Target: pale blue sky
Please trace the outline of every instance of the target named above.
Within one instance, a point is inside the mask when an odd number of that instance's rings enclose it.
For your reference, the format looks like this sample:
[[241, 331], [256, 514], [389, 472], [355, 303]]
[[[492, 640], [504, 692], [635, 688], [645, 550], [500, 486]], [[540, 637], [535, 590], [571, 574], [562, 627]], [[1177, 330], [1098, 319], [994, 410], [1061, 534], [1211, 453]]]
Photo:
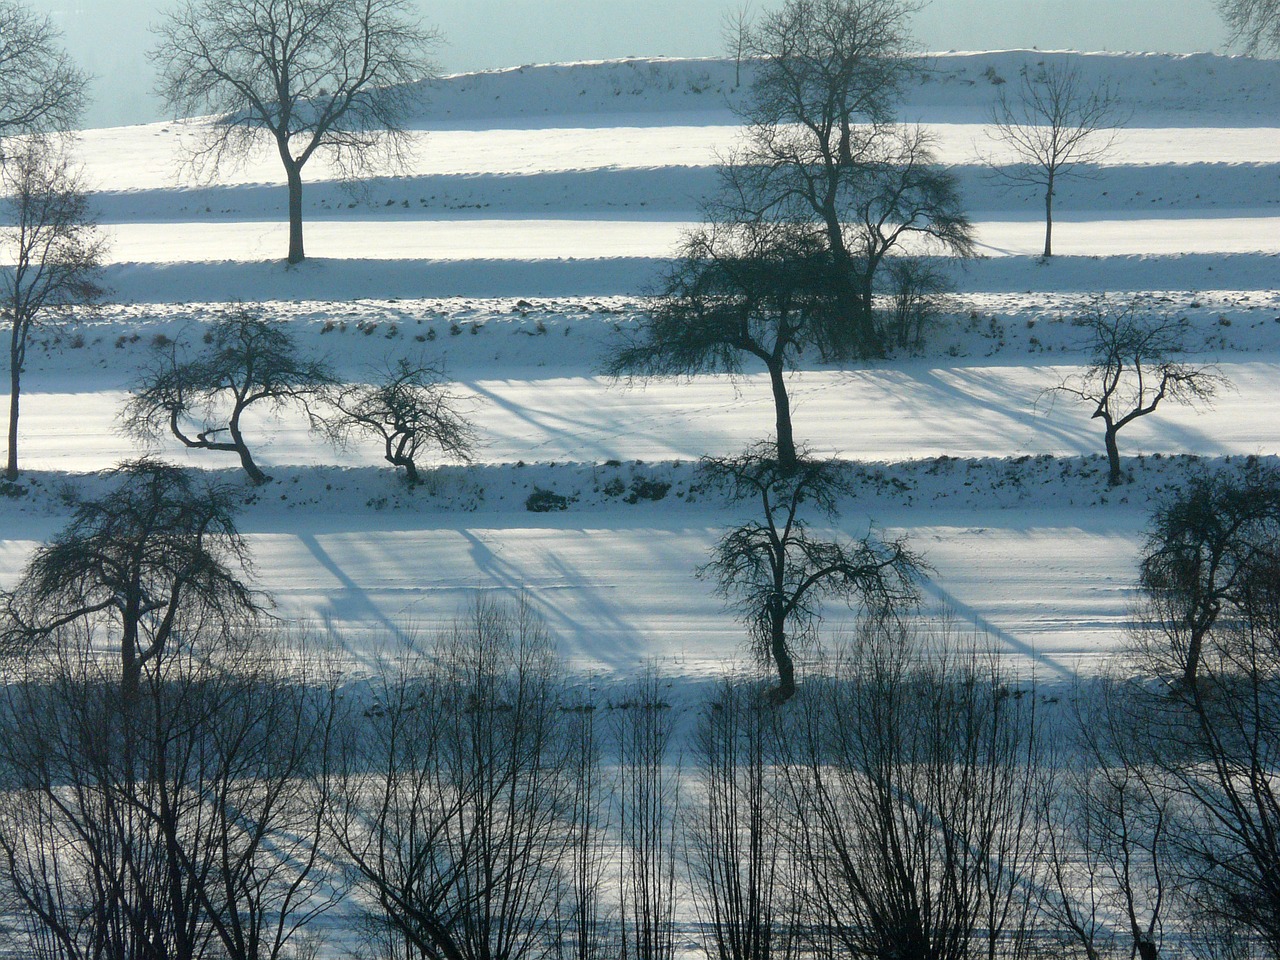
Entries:
[[[720, 22], [724, 11], [738, 7], [738, 0], [419, 0], [424, 20], [438, 28], [448, 43], [437, 52], [441, 68], [449, 72], [549, 61], [637, 56], [709, 56], [721, 53]], [[935, 0], [917, 17], [915, 32], [921, 48], [933, 50], [1032, 47], [1047, 49], [1135, 50], [1185, 52], [1223, 49], [1224, 32], [1211, 0]], [[152, 45], [148, 27], [169, 5], [168, 0], [26, 0], [32, 8], [52, 14], [66, 34], [68, 49], [96, 77], [88, 126], [146, 121], [161, 118], [160, 108], [150, 95], [151, 71], [143, 52]], [[761, 9], [778, 0], [754, 0], [753, 5]]]

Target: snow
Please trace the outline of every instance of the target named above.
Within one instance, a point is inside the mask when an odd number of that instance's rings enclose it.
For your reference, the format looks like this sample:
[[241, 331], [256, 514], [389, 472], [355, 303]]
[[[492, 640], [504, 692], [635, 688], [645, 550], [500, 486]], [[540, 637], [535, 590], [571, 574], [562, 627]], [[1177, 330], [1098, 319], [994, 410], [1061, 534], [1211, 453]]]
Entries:
[[[306, 245], [323, 257], [341, 257], [343, 253], [377, 251], [381, 260], [471, 261], [498, 258], [529, 261], [579, 259], [661, 258], [675, 249], [683, 235], [698, 224], [689, 220], [528, 219], [346, 221], [315, 220], [303, 226]], [[1123, 256], [1216, 253], [1280, 253], [1280, 217], [1234, 217], [1158, 219], [1088, 217], [1088, 211], [1076, 211], [1054, 223], [1054, 250], [1062, 255]], [[237, 223], [216, 222], [199, 225], [161, 223], [114, 225], [103, 228], [112, 245], [108, 262], [156, 264], [244, 259], [265, 260], [288, 243], [288, 224], [261, 222]], [[1039, 221], [975, 221], [977, 251], [983, 256], [1034, 256], [1043, 250], [1044, 226]], [[927, 244], [906, 244], [906, 248], [927, 252]]]
[[[64, 484], [92, 496], [101, 470], [144, 449], [118, 430], [117, 409], [162, 337], [195, 339], [231, 300], [261, 302], [265, 314], [287, 320], [304, 348], [326, 354], [346, 378], [361, 379], [380, 359], [406, 353], [444, 360], [483, 437], [475, 466], [441, 466], [425, 489], [409, 492], [368, 444], [338, 450], [308, 432], [300, 415], [249, 419], [250, 439], [275, 482], [253, 491], [225, 455], [196, 456], [164, 443], [157, 452], [240, 485], [259, 585], [276, 597], [276, 614], [330, 639], [357, 665], [451, 619], [474, 589], [528, 590], [574, 668], [591, 677], [630, 676], [646, 662], [693, 682], [743, 662], [743, 630], [694, 571], [736, 512], [698, 489], [693, 462], [704, 453], [730, 453], [771, 432], [772, 408], [762, 372], [658, 381], [629, 388], [600, 376], [607, 350], [638, 318], [668, 256], [716, 183], [714, 164], [736, 143], [732, 62], [640, 60], [521, 68], [445, 79], [415, 122], [419, 146], [408, 170], [346, 186], [316, 161], [305, 171], [308, 262], [285, 269], [282, 176], [269, 152], [207, 181], [180, 169], [182, 138], [198, 135], [200, 120], [83, 132], [77, 152], [112, 244], [108, 304], [37, 341], [24, 379], [21, 496], [0, 499], [0, 586], [12, 585], [34, 545], [65, 522]], [[1280, 372], [1280, 117], [1280, 64], [1239, 58], [1013, 52], [930, 55], [930, 79], [911, 88], [903, 115], [924, 123], [959, 176], [985, 257], [957, 268], [954, 306], [922, 356], [840, 368], [807, 357], [792, 378], [797, 435], [816, 453], [853, 461], [860, 485], [837, 522], [843, 533], [904, 533], [931, 564], [926, 600], [989, 634], [1017, 663], [1053, 679], [1090, 671], [1124, 643], [1149, 508], [1192, 469], [1237, 469], [1243, 458], [1280, 454], [1276, 401]], [[1133, 484], [1108, 491], [1099, 434], [1086, 409], [1040, 395], [1087, 360], [1070, 317], [1097, 291], [1149, 292], [1155, 308], [1189, 319], [1195, 358], [1216, 361], [1233, 386], [1208, 409], [1164, 407], [1120, 436]], [[1053, 263], [1038, 262], [1043, 233], [1035, 195], [1002, 189], [985, 164], [1009, 160], [989, 138], [989, 108], [1002, 84], [1060, 55], [1122, 90], [1134, 115], [1105, 164], [1060, 187]], [[605, 491], [643, 477], [673, 484], [664, 500], [631, 502]], [[531, 514], [524, 502], [539, 487], [570, 498], [565, 512]], [[831, 630], [848, 612], [828, 610]]]

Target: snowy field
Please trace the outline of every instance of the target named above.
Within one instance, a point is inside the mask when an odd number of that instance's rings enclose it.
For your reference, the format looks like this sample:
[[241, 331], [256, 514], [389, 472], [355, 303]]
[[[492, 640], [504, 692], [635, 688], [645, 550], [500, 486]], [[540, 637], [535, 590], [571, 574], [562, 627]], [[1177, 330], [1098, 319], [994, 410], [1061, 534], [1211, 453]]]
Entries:
[[[194, 122], [84, 132], [78, 152], [112, 247], [106, 279], [113, 291], [102, 311], [41, 339], [24, 378], [22, 497], [0, 500], [0, 585], [13, 584], [33, 546], [67, 519], [56, 492], [67, 482], [91, 492], [93, 473], [141, 450], [118, 430], [117, 411], [159, 337], [195, 339], [227, 300], [257, 301], [354, 381], [384, 358], [409, 353], [443, 361], [481, 432], [476, 465], [443, 468], [428, 488], [409, 494], [369, 446], [334, 449], [294, 417], [250, 423], [250, 438], [275, 483], [246, 493], [241, 525], [253, 547], [259, 585], [276, 597], [277, 613], [335, 641], [357, 664], [451, 618], [474, 589], [528, 590], [575, 667], [594, 677], [628, 676], [650, 661], [672, 677], [708, 677], [743, 659], [742, 629], [693, 571], [734, 514], [698, 488], [692, 464], [702, 454], [732, 453], [773, 430], [767, 382], [760, 372], [625, 386], [602, 376], [603, 357], [641, 313], [667, 256], [715, 184], [714, 163], [734, 146], [732, 64], [718, 61], [626, 61], [504, 71], [443, 81], [417, 124], [418, 155], [405, 175], [344, 186], [317, 164], [307, 168], [307, 264], [285, 270], [284, 188], [269, 155], [204, 182], [178, 164]], [[1280, 65], [1220, 57], [1080, 56], [1083, 69], [1120, 85], [1134, 114], [1107, 163], [1060, 190], [1054, 263], [1039, 265], [1038, 199], [1000, 190], [982, 163], [1008, 161], [987, 133], [997, 83], [1051, 54], [1014, 53], [939, 55], [904, 108], [935, 135], [942, 158], [957, 166], [984, 258], [957, 270], [954, 309], [921, 356], [839, 368], [810, 362], [793, 377], [796, 434], [814, 451], [861, 463], [861, 494], [844, 506], [840, 528], [905, 534], [932, 565], [927, 600], [986, 632], [1024, 667], [1055, 680], [1090, 671], [1123, 643], [1150, 502], [1195, 465], [1280, 454], [1280, 210]], [[1199, 357], [1216, 361], [1234, 386], [1209, 409], [1165, 408], [1120, 435], [1134, 484], [1108, 492], [1099, 434], [1086, 409], [1040, 395], [1084, 361], [1072, 312], [1102, 291], [1151, 292], [1161, 309], [1192, 321]], [[602, 492], [612, 478], [670, 481], [665, 500], [634, 503]], [[232, 458], [159, 447], [165, 455], [242, 484]], [[565, 513], [528, 513], [523, 503], [536, 486], [571, 497]]]

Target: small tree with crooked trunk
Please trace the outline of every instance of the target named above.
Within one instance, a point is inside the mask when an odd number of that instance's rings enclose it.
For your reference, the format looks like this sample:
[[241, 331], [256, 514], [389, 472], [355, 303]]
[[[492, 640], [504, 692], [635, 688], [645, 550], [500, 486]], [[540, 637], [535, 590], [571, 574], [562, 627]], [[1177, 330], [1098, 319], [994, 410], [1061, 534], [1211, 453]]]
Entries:
[[1109, 467], [1109, 484], [1114, 487], [1124, 482], [1117, 441], [1118, 431], [1139, 418], [1153, 413], [1163, 400], [1190, 406], [1210, 403], [1219, 388], [1228, 383], [1213, 364], [1191, 362], [1180, 359], [1186, 349], [1187, 321], [1157, 313], [1140, 297], [1120, 303], [1099, 296], [1075, 323], [1086, 332], [1086, 345], [1092, 356], [1088, 367], [1045, 391], [1046, 395], [1062, 394], [1094, 407], [1090, 418], [1100, 420], [1104, 428], [1104, 441]]
[[422, 94], [414, 82], [429, 78], [433, 68], [427, 53], [438, 37], [420, 25], [408, 0], [185, 0], [156, 28], [157, 42], [150, 55], [159, 70], [158, 92], [167, 105], [182, 115], [213, 114], [191, 159], [195, 169], [216, 175], [223, 166], [243, 163], [266, 136], [275, 147], [287, 176], [290, 233], [288, 263], [304, 260], [302, 223], [302, 169], [316, 153], [326, 154], [347, 174], [402, 166], [411, 142], [405, 125]]
[[20, 145], [16, 154], [0, 165], [12, 224], [0, 231], [0, 238], [14, 265], [0, 270], [0, 307], [10, 326], [10, 391], [6, 479], [12, 481], [18, 476], [18, 436], [21, 379], [32, 329], [72, 306], [93, 303], [103, 294], [98, 282], [106, 242], [96, 228], [78, 172], [72, 168], [61, 141], [33, 136]]
[[459, 411], [460, 400], [448, 390], [442, 368], [423, 362], [415, 363], [406, 358], [400, 358], [378, 372], [373, 383], [353, 385], [337, 393], [332, 401], [339, 415], [328, 423], [328, 431], [339, 442], [344, 442], [355, 433], [375, 437], [382, 442], [385, 461], [404, 469], [407, 482], [413, 487], [421, 481], [417, 460], [429, 447], [437, 447], [447, 456], [469, 462], [476, 439], [474, 427]]
[[833, 304], [832, 271], [813, 230], [803, 225], [759, 220], [708, 224], [686, 236], [679, 260], [671, 269], [659, 299], [638, 330], [609, 360], [608, 371], [616, 377], [690, 376], [715, 370], [739, 375], [745, 358], [755, 358], [767, 368], [775, 407], [776, 457], [784, 470], [794, 469], [798, 461], [785, 374], [807, 347], [817, 345]]
[[126, 462], [109, 473], [115, 487], [100, 498], [79, 502], [68, 526], [52, 540], [37, 549], [15, 589], [4, 596], [7, 619], [4, 637], [7, 646], [19, 650], [42, 643], [63, 628], [78, 623], [115, 634], [120, 654], [121, 681], [126, 703], [136, 699], [145, 668], [156, 663], [192, 628], [204, 638], [222, 636], [262, 613], [261, 600], [244, 581], [249, 560], [247, 546], [235, 527], [233, 496], [228, 488], [197, 482], [188, 471], [151, 459]]
[[[243, 308], [217, 322], [205, 337], [206, 347], [190, 359], [179, 359], [180, 344], [175, 344], [170, 354], [145, 373], [121, 414], [126, 431], [151, 441], [169, 432], [189, 449], [234, 452], [254, 485], [266, 483], [270, 479], [255, 463], [242, 431], [242, 416], [254, 404], [278, 410], [289, 405], [301, 405], [315, 429], [323, 429], [323, 421], [312, 409], [312, 404], [338, 383], [326, 362], [302, 357], [292, 337], [282, 323], [265, 320], [249, 309]], [[227, 434], [228, 440], [217, 440], [218, 434]]]
[[847, 477], [837, 462], [802, 459], [790, 470], [766, 452], [755, 449], [734, 458], [704, 458], [701, 466], [708, 483], [724, 489], [732, 503], [756, 502], [759, 514], [726, 532], [712, 549], [712, 559], [697, 572], [699, 576], [716, 580], [718, 592], [733, 604], [748, 626], [753, 649], [759, 658], [777, 669], [779, 681], [771, 696], [779, 703], [788, 700], [796, 690], [794, 657], [798, 646], [813, 637], [821, 618], [820, 603], [828, 597], [859, 605], [879, 616], [890, 616], [918, 602], [917, 582], [925, 565], [901, 540], [882, 540], [869, 533], [858, 540], [842, 541], [815, 536], [801, 513], [809, 506], [832, 522], [838, 517], [840, 499], [852, 493]]
[[1034, 73], [1024, 70], [1016, 95], [1011, 96], [1002, 88], [992, 112], [992, 138], [1011, 148], [1019, 162], [1014, 165], [992, 164], [992, 174], [1012, 187], [1024, 187], [1043, 192], [1045, 212], [1044, 258], [1052, 257], [1053, 202], [1057, 185], [1064, 180], [1090, 175], [1090, 167], [1107, 156], [1127, 118], [1117, 90], [1108, 85], [1090, 85], [1077, 64], [1057, 59]]

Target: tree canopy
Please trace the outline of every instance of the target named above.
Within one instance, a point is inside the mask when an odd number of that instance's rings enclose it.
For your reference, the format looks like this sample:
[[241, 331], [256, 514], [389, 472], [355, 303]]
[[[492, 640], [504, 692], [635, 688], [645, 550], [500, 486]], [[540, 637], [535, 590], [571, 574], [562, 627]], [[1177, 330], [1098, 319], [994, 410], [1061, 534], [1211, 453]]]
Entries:
[[7, 646], [15, 650], [50, 639], [60, 630], [77, 624], [89, 631], [108, 628], [115, 632], [120, 654], [124, 690], [136, 691], [146, 666], [160, 659], [173, 644], [199, 636], [222, 636], [262, 610], [262, 600], [246, 582], [249, 568], [248, 547], [235, 526], [233, 497], [226, 488], [197, 481], [188, 471], [150, 458], [123, 463], [109, 474], [112, 488], [104, 495], [77, 503], [68, 526], [36, 550], [16, 588], [4, 596], [7, 618], [4, 636]]
[[397, 165], [411, 143], [404, 125], [422, 94], [416, 83], [434, 72], [428, 53], [437, 36], [420, 25], [409, 0], [183, 0], [158, 27], [151, 57], [159, 70], [158, 92], [167, 105], [180, 115], [213, 114], [191, 159], [196, 169], [216, 173], [222, 165], [241, 163], [268, 136], [283, 164], [288, 185], [290, 236], [288, 263], [304, 260], [301, 170], [316, 153], [324, 153], [343, 171], [356, 172]]

